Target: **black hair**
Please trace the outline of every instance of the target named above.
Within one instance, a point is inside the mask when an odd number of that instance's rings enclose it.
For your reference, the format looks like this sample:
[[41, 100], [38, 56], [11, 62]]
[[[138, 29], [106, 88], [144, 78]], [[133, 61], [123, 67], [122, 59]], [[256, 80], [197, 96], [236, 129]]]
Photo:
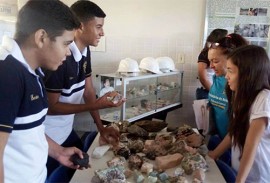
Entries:
[[217, 49], [217, 48], [222, 50], [222, 54], [227, 55], [237, 48], [243, 46], [248, 45], [248, 43], [245, 38], [244, 39], [241, 35], [234, 33], [228, 35], [227, 36], [222, 38], [218, 41], [215, 43], [210, 44], [210, 49]]
[[221, 29], [217, 28], [219, 29], [214, 29], [209, 35], [206, 40], [206, 42], [204, 46], [203, 50], [208, 50], [208, 43], [214, 43], [219, 41], [220, 39], [225, 37], [228, 33], [229, 32], [225, 29]]
[[105, 18], [106, 16], [106, 15], [102, 9], [99, 6], [92, 2], [87, 0], [80, 0], [76, 2], [71, 6], [71, 9], [75, 15], [76, 15], [80, 22], [86, 22], [96, 17], [101, 18]]
[[71, 30], [79, 28], [80, 23], [76, 17], [69, 8], [62, 2], [58, 0], [45, 0], [47, 1], [39, 0], [29, 0], [20, 10], [17, 17], [16, 30], [14, 38], [19, 44], [25, 42], [29, 37], [33, 33], [40, 29], [44, 29], [47, 33], [50, 39], [52, 40], [56, 37], [62, 35], [65, 30], [71, 31]]
[[252, 45], [243, 46], [235, 50], [228, 55], [228, 59], [238, 68], [238, 84], [236, 92], [227, 92], [229, 105], [229, 112], [230, 120], [228, 133], [234, 139], [233, 146], [239, 145], [241, 158], [243, 151], [247, 134], [249, 129], [250, 112], [252, 105], [260, 91], [264, 89], [270, 89], [270, 62], [267, 54], [264, 48], [258, 46]]

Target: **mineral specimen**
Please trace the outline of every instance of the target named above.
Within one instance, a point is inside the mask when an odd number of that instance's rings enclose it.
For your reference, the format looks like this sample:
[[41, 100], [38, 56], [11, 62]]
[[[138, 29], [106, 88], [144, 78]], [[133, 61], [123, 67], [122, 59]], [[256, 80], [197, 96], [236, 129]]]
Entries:
[[143, 121], [139, 121], [135, 123], [137, 125], [144, 129], [148, 132], [158, 132], [165, 128], [165, 126], [166, 128], [168, 124], [165, 122], [156, 121], [146, 120], [141, 120]]
[[148, 174], [153, 171], [153, 164], [146, 162], [144, 162], [141, 167], [141, 172], [144, 173]]
[[103, 170], [99, 170], [95, 171], [96, 174], [103, 183], [113, 183], [111, 182], [117, 183], [115, 182], [120, 183], [125, 183], [126, 179], [124, 173], [124, 167], [120, 166], [115, 166], [117, 167], [111, 167]]
[[114, 158], [108, 161], [107, 163], [108, 167], [120, 166], [124, 166], [124, 163], [127, 161], [123, 158], [125, 157], [114, 157]]
[[70, 160], [72, 161], [74, 165], [80, 165], [78, 166], [86, 168], [90, 167], [89, 162], [89, 155], [87, 153], [83, 153], [83, 159], [80, 158], [78, 154], [76, 154], [72, 155]]
[[175, 167], [176, 166], [180, 164], [182, 159], [183, 159], [183, 155], [179, 154], [181, 153], [177, 153], [175, 154], [164, 156], [156, 157], [155, 161], [156, 163], [157, 169], [160, 170], [164, 170]]
[[143, 151], [144, 147], [144, 142], [141, 140], [136, 140], [134, 141], [130, 141], [128, 145], [128, 149], [129, 148], [131, 153], [138, 153]]
[[128, 133], [132, 134], [133, 135], [141, 137], [148, 137], [148, 132], [142, 128], [138, 126], [135, 124], [132, 125], [127, 128]]
[[132, 170], [137, 169], [138, 171], [141, 167], [143, 163], [143, 160], [140, 156], [136, 155], [131, 155], [128, 160], [128, 164], [130, 169]]
[[126, 159], [128, 159], [131, 154], [129, 148], [123, 144], [119, 143], [119, 146], [114, 149], [114, 154], [117, 155], [124, 157]]
[[208, 169], [208, 166], [205, 160], [201, 155], [197, 153], [197, 154], [194, 155], [190, 154], [185, 154], [185, 156], [182, 161], [181, 164], [182, 168], [186, 171], [184, 172], [189, 175], [193, 173], [193, 171], [197, 169], [201, 169], [205, 171]]

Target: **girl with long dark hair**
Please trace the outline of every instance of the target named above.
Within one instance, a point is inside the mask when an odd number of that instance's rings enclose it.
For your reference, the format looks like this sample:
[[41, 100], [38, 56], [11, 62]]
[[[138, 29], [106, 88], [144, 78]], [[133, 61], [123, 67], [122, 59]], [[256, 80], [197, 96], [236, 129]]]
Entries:
[[237, 49], [228, 56], [226, 78], [228, 82], [227, 92], [229, 105], [229, 117], [230, 121], [228, 134], [215, 150], [209, 152], [209, 156], [216, 159], [228, 149], [231, 148], [232, 156], [232, 167], [238, 172], [236, 182], [253, 182], [251, 183], [269, 182], [270, 168], [270, 127], [269, 123], [270, 115], [270, 62], [266, 52], [263, 48], [252, 45], [244, 46]]

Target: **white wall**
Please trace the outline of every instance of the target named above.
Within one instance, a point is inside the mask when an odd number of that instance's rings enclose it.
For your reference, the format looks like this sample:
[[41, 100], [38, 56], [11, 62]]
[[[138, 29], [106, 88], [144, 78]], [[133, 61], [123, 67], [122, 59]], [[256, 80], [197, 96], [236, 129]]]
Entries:
[[[150, 56], [156, 57], [161, 56], [171, 56], [176, 62], [179, 53], [185, 53], [185, 64], [176, 64], [178, 69], [184, 70], [184, 84], [183, 103], [184, 107], [169, 114], [167, 120], [182, 123], [188, 123], [195, 126], [194, 116], [192, 108], [192, 103], [195, 97], [195, 91], [199, 84], [197, 77], [197, 57], [201, 49], [204, 26], [205, 8], [206, 0], [105, 0], [92, 0], [96, 3], [104, 10], [107, 15], [104, 26], [106, 38], [106, 52], [92, 52], [93, 73], [110, 73], [116, 71], [120, 60], [126, 57], [130, 57], [140, 61], [143, 57]], [[69, 0], [66, 2], [69, 6], [75, 1]]]

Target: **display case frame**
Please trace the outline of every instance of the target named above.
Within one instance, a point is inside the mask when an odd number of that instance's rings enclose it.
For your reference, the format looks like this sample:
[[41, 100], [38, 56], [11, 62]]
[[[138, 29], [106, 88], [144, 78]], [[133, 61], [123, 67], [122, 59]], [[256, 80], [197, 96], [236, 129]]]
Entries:
[[[140, 120], [146, 118], [150, 116], [158, 116], [159, 113], [163, 112], [162, 114], [164, 117], [164, 112], [166, 113], [177, 108], [183, 107], [182, 106], [183, 80], [184, 71], [179, 71], [175, 72], [171, 72], [160, 74], [140, 73], [136, 76], [128, 77], [120, 75], [119, 73], [103, 74], [96, 75], [100, 83], [99, 87], [102, 86], [102, 78], [114, 78], [114, 86], [118, 88], [115, 89], [124, 97], [128, 100], [120, 107], [118, 109], [112, 108], [100, 110], [101, 116], [101, 120], [105, 122], [125, 121], [132, 122]], [[131, 117], [127, 115], [127, 108], [129, 104], [135, 101], [141, 101], [145, 98], [151, 98], [152, 96], [152, 101], [156, 100], [152, 103], [156, 103], [156, 107], [153, 108], [138, 115]], [[142, 83], [143, 81], [148, 83], [150, 85], [151, 81], [155, 83], [156, 87], [152, 93], [148, 90], [148, 94], [131, 98], [128, 95], [128, 88], [129, 84], [133, 82]], [[157, 104], [160, 100], [159, 96], [168, 94], [170, 92], [174, 92], [176, 100], [171, 103], [158, 106]], [[159, 84], [164, 78], [174, 78], [174, 81], [169, 81], [171, 86], [175, 84], [175, 87], [169, 88], [169, 87], [162, 90], [158, 88]], [[108, 112], [109, 110], [113, 110], [118, 111], [118, 117], [104, 117], [108, 113], [112, 114], [112, 112]], [[98, 93], [100, 88], [97, 88]]]

